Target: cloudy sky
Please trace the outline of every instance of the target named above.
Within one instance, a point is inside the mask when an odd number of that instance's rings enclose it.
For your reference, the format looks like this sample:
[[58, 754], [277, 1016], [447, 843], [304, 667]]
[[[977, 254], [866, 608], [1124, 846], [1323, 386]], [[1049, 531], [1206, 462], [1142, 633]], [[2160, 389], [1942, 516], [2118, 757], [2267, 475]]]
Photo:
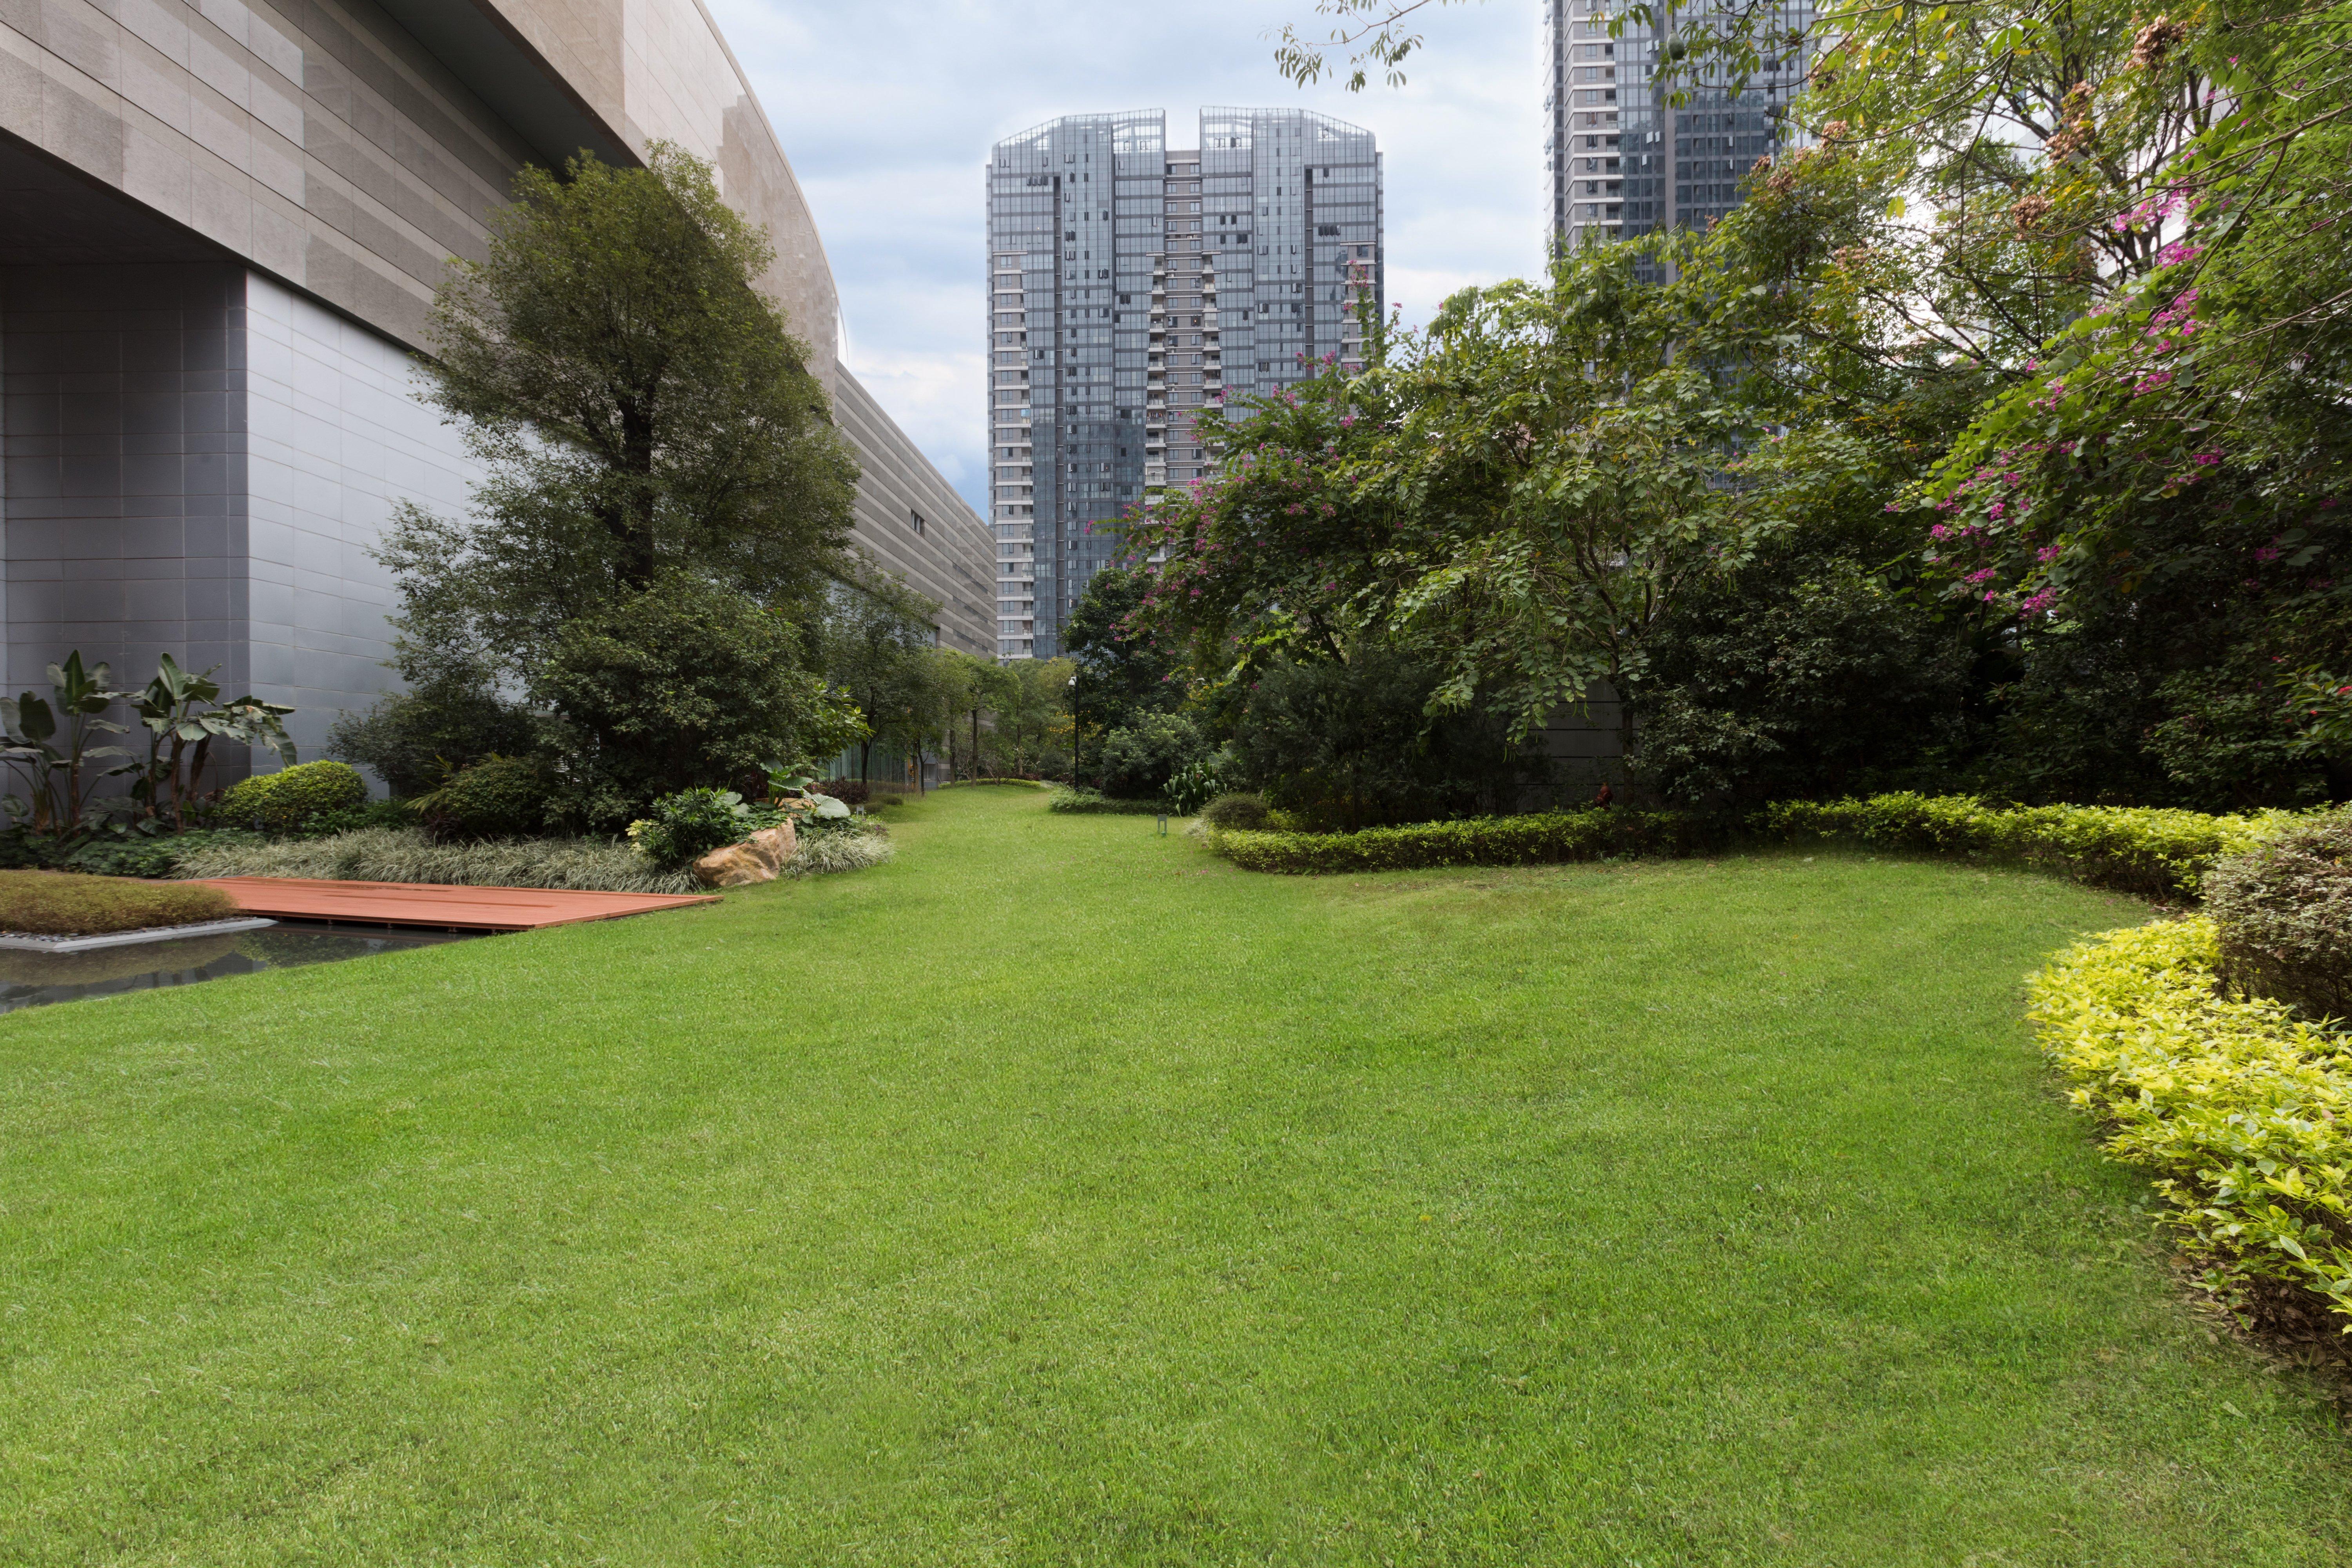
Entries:
[[1529, 274], [1541, 267], [1545, 214], [1539, 5], [1533, 0], [1489, 0], [1424, 13], [1430, 53], [1411, 62], [1407, 87], [1351, 95], [1328, 83], [1301, 92], [1276, 72], [1267, 30], [1317, 23], [1311, 0], [1181, 0], [1164, 5], [1107, 0], [709, 0], [755, 88], [811, 200], [841, 291], [852, 369], [975, 506], [984, 506], [984, 163], [995, 140], [1064, 113], [1164, 108], [1171, 146], [1192, 146], [1202, 105], [1307, 106], [1374, 130], [1385, 155], [1388, 296], [1414, 322], [1462, 284]]

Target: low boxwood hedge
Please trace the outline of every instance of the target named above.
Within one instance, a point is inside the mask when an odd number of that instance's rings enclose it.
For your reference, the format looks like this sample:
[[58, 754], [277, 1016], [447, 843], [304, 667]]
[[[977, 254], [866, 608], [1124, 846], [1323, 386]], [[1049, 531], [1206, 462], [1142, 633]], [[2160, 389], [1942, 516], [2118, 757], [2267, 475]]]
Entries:
[[1170, 807], [1162, 801], [1128, 799], [1107, 796], [1091, 789], [1056, 788], [1047, 805], [1048, 811], [1066, 814], [1099, 814], [1156, 816], [1170, 813]]
[[1934, 796], [1900, 793], [1828, 802], [1782, 802], [1767, 809], [1760, 824], [1769, 834], [1784, 838], [1844, 838], [1894, 849], [2011, 857], [2087, 882], [2157, 898], [2195, 896], [2206, 873], [2226, 857], [2245, 851], [2268, 834], [2296, 819], [2284, 811], [2220, 816], [2186, 810], [2069, 805], [2011, 806], [1961, 795]]
[[1212, 828], [1208, 839], [1214, 849], [1244, 868], [1277, 873], [1317, 874], [1465, 866], [1510, 866], [1584, 861], [1623, 856], [1685, 856], [1713, 847], [1715, 835], [1705, 820], [1678, 814], [1591, 808], [1572, 812], [1472, 818], [1334, 834]]
[[2284, 1003], [2226, 996], [2215, 985], [2220, 952], [2215, 922], [2202, 916], [2107, 933], [2065, 950], [2032, 982], [2032, 1016], [2042, 1047], [2070, 1080], [2072, 1100], [2104, 1124], [2110, 1155], [2152, 1173], [2168, 1208], [2164, 1218], [2204, 1267], [2204, 1281], [2227, 1303], [2269, 1317], [2282, 1308], [2306, 1318], [2294, 1292], [2309, 1292], [2352, 1330], [2352, 1040], [2295, 1018]]

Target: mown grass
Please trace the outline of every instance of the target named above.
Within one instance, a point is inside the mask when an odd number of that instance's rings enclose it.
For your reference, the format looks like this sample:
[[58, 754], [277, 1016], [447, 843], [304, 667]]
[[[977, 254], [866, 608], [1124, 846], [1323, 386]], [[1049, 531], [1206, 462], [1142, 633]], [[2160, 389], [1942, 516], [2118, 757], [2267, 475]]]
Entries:
[[2038, 1062], [2020, 1015], [2022, 977], [2070, 937], [2140, 918], [2127, 900], [2022, 874], [1837, 856], [1311, 879], [1255, 877], [1135, 819], [1050, 816], [1036, 791], [954, 791], [898, 818], [897, 861], [864, 873], [739, 890], [723, 905], [16, 1015], [0, 1027], [0, 1560], [11, 1563], [2326, 1564], [2348, 1560], [2352, 1452], [2321, 1401], [2202, 1328], [2148, 1250], [2137, 1177], [2102, 1163]]
[[138, 881], [117, 878], [42, 870], [0, 870], [0, 931], [45, 935], [100, 934], [230, 918], [238, 912], [234, 900], [216, 889]]

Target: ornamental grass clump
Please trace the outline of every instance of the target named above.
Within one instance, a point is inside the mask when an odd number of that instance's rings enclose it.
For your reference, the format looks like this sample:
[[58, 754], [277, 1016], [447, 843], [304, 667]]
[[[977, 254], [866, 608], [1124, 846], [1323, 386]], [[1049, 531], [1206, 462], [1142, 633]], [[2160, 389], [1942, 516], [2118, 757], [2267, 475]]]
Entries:
[[892, 859], [894, 848], [882, 824], [860, 818], [856, 823], [822, 826], [805, 824], [798, 837], [794, 854], [785, 861], [781, 870], [785, 877], [795, 878], [833, 874], [871, 868]]
[[2231, 983], [2251, 993], [2288, 1003], [2312, 1021], [2342, 1020], [2352, 1015], [2352, 811], [2340, 811], [2285, 828], [2259, 845], [2218, 865], [2203, 884], [2206, 907], [2217, 924], [2223, 973]]
[[236, 902], [217, 889], [171, 883], [147, 883], [110, 877], [38, 870], [0, 871], [0, 932], [34, 935], [88, 935], [174, 926], [230, 918], [238, 913]]
[[493, 839], [455, 843], [436, 843], [419, 829], [368, 828], [322, 838], [272, 841], [244, 839], [195, 851], [181, 858], [176, 874], [184, 878], [246, 876], [668, 894], [701, 892], [689, 871], [654, 868], [625, 841], [591, 838]]
[[2214, 920], [2203, 916], [2107, 933], [2063, 951], [2030, 984], [2040, 1045], [2071, 1081], [2070, 1099], [2105, 1125], [2111, 1156], [2150, 1172], [2168, 1208], [2164, 1219], [2201, 1267], [2204, 1285], [2242, 1315], [2274, 1328], [2333, 1327], [2352, 1333], [2352, 1044], [2294, 1016], [2284, 1002], [2225, 994], [2216, 984], [2222, 954]]

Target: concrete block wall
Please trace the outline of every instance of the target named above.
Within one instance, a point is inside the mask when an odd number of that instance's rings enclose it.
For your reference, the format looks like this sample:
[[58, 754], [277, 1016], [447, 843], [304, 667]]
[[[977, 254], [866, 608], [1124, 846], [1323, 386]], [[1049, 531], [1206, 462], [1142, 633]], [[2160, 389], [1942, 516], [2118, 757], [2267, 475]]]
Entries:
[[303, 754], [316, 756], [338, 711], [364, 708], [397, 683], [388, 668], [393, 584], [369, 554], [399, 500], [461, 513], [477, 470], [453, 429], [416, 399], [406, 351], [274, 281], [229, 264], [197, 263], [152, 267], [0, 269], [0, 436], [7, 689], [46, 689], [46, 667], [74, 650], [110, 665], [118, 686], [143, 685], [164, 652], [191, 668], [213, 668], [230, 694], [245, 690], [297, 707], [289, 727]]
[[163, 651], [198, 668], [219, 664], [223, 681], [240, 686], [250, 678], [242, 630], [247, 617], [245, 274], [233, 265], [0, 268], [0, 454], [5, 454], [5, 683], [10, 692], [46, 689], [45, 667], [79, 648], [87, 662], [110, 662], [118, 684], [144, 683]]
[[[835, 419], [858, 450], [862, 466], [854, 542], [872, 559], [941, 605], [940, 626], [942, 644], [980, 658], [993, 658], [997, 651], [994, 607], [994, 542], [989, 528], [845, 366], [836, 373]], [[915, 532], [914, 518], [923, 519], [923, 533]]]
[[399, 502], [409, 501], [443, 515], [464, 515], [480, 468], [464, 450], [459, 432], [417, 397], [415, 371], [406, 351], [264, 277], [246, 275], [247, 549], [251, 679], [257, 695], [297, 707], [289, 728], [305, 756], [318, 755], [337, 711], [364, 709], [399, 682], [384, 663], [391, 652], [387, 616], [398, 605], [392, 578], [372, 555]]

